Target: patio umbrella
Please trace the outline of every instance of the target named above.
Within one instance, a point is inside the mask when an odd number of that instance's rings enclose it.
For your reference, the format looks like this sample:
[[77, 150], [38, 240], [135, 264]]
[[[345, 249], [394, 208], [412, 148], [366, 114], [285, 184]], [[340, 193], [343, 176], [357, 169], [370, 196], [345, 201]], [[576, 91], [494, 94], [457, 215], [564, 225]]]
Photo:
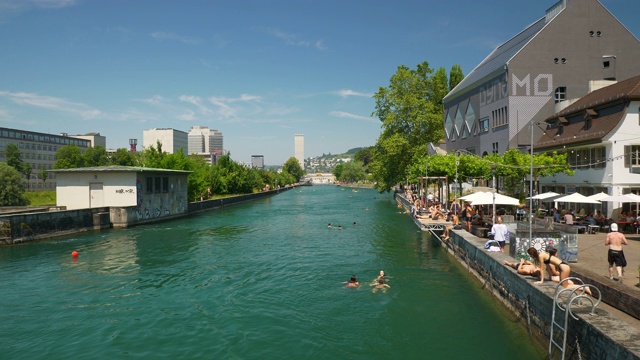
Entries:
[[[474, 205], [483, 205], [494, 204], [493, 192], [478, 192], [470, 195], [465, 196], [463, 200], [471, 202]], [[520, 201], [518, 199], [497, 193], [495, 193], [495, 205], [520, 205]]]
[[601, 201], [604, 198], [608, 197], [609, 195], [603, 192], [601, 192], [596, 194], [588, 196], [588, 198], [595, 200]]
[[592, 199], [583, 195], [579, 193], [573, 193], [573, 194], [560, 197], [555, 199], [554, 202], [576, 203], [595, 204], [600, 204], [600, 201]]
[[636, 198], [628, 195], [632, 195], [634, 194], [627, 194], [623, 195], [614, 195], [605, 197], [599, 200], [602, 202], [611, 202], [624, 203], [628, 203], [639, 202], [640, 198]]
[[561, 195], [560, 194], [553, 192], [547, 192], [539, 194], [531, 197], [528, 197], [525, 199], [541, 200], [552, 197], [557, 196]]

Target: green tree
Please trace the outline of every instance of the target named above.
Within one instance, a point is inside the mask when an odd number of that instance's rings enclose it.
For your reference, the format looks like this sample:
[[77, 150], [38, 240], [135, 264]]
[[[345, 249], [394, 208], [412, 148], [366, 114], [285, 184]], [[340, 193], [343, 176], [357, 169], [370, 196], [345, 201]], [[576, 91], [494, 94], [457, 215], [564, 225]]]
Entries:
[[82, 155], [83, 161], [83, 166], [86, 167], [104, 166], [109, 164], [108, 156], [105, 148], [101, 146], [96, 146], [94, 147], [90, 147], [86, 149]]
[[6, 147], [5, 151], [5, 155], [7, 159], [6, 163], [10, 166], [17, 170], [17, 171], [22, 172], [22, 166], [24, 162], [21, 157], [21, 153], [19, 149], [15, 144], [9, 143]]
[[457, 64], [453, 65], [450, 71], [449, 78], [449, 89], [450, 91], [461, 82], [464, 78], [464, 74], [463, 74], [461, 66]]
[[336, 179], [340, 180], [341, 179], [344, 166], [344, 164], [342, 163], [337, 165], [336, 165], [333, 170], [333, 172], [332, 172]]
[[448, 83], [447, 74], [445, 68], [441, 67], [434, 73], [433, 82], [433, 102], [436, 106], [440, 107], [444, 106], [442, 101], [449, 91], [449, 87]]
[[46, 181], [48, 178], [49, 174], [46, 169], [43, 168], [39, 173], [39, 176], [40, 178], [43, 182], [43, 189], [45, 186]]
[[19, 171], [26, 177], [27, 181], [27, 189], [29, 189], [30, 185], [30, 180], [32, 172], [32, 166], [25, 162], [23, 164], [22, 162], [21, 168]]
[[373, 147], [368, 147], [360, 150], [354, 155], [354, 159], [358, 161], [362, 162], [365, 167], [366, 168], [372, 160], [373, 159], [374, 149]]
[[436, 77], [427, 62], [423, 62], [414, 70], [403, 65], [398, 67], [397, 72], [392, 76], [388, 87], [380, 87], [374, 98], [376, 105], [372, 116], [377, 116], [382, 122], [383, 131], [378, 139], [370, 168], [380, 191], [386, 191], [406, 177], [408, 166], [412, 161], [415, 154], [426, 154], [426, 144], [438, 141], [444, 137], [443, 122], [442, 94], [441, 87], [446, 85], [446, 78], [440, 71]]
[[343, 168], [342, 169], [341, 176], [337, 179], [344, 182], [355, 183], [362, 180], [366, 180], [366, 174], [364, 166], [361, 162], [357, 161], [352, 161], [341, 164]]
[[284, 163], [283, 167], [283, 171], [284, 171], [293, 176], [297, 183], [302, 178], [304, 174], [304, 171], [295, 157], [291, 157]]
[[19, 172], [13, 167], [4, 162], [0, 164], [0, 206], [23, 206], [28, 205], [28, 200], [24, 197], [25, 187], [24, 182]]
[[64, 145], [56, 152], [55, 157], [56, 160], [53, 166], [54, 169], [60, 169], [77, 168], [84, 167], [84, 160], [81, 149], [76, 145]]
[[111, 157], [110, 161], [112, 165], [127, 166], [136, 166], [136, 159], [135, 154], [124, 148], [119, 148]]

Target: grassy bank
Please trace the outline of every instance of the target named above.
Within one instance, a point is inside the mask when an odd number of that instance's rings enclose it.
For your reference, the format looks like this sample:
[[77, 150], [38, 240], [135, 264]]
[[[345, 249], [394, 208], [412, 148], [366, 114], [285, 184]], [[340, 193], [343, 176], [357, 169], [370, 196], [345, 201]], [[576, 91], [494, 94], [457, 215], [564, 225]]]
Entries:
[[25, 197], [30, 201], [29, 206], [56, 206], [56, 192], [51, 190], [47, 191], [29, 191], [25, 192]]

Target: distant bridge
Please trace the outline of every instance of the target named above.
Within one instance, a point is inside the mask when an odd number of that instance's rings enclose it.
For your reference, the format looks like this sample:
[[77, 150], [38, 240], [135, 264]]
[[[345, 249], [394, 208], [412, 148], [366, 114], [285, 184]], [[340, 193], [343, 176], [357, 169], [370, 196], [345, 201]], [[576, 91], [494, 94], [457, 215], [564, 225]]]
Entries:
[[310, 180], [312, 184], [316, 185], [325, 184], [332, 184], [336, 181], [335, 176], [331, 173], [318, 173], [314, 174], [307, 174], [304, 178]]

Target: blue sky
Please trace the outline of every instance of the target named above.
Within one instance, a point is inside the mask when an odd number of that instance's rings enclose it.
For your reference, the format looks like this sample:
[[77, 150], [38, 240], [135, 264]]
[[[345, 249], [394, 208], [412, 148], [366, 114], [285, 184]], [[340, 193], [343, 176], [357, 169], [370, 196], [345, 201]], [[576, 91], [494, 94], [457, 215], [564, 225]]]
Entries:
[[[498, 45], [544, 15], [556, 0], [499, 0], [400, 1], [378, 0], [167, 1], [161, 0], [0, 0], [0, 126], [41, 132], [79, 134], [96, 131], [107, 137], [107, 148], [128, 148], [128, 139], [137, 137], [141, 149], [143, 129], [166, 127], [187, 131], [196, 124], [223, 131], [225, 146], [235, 161], [249, 162], [251, 154], [265, 155], [265, 164], [281, 164], [294, 154], [294, 134], [305, 134], [305, 158], [374, 144], [381, 131], [379, 120], [370, 116], [375, 106], [372, 96], [380, 86], [386, 86], [399, 65], [413, 67], [425, 60], [435, 68], [460, 64], [466, 75]], [[600, 1], [636, 36], [640, 36], [640, 0], [604, 0]]]

